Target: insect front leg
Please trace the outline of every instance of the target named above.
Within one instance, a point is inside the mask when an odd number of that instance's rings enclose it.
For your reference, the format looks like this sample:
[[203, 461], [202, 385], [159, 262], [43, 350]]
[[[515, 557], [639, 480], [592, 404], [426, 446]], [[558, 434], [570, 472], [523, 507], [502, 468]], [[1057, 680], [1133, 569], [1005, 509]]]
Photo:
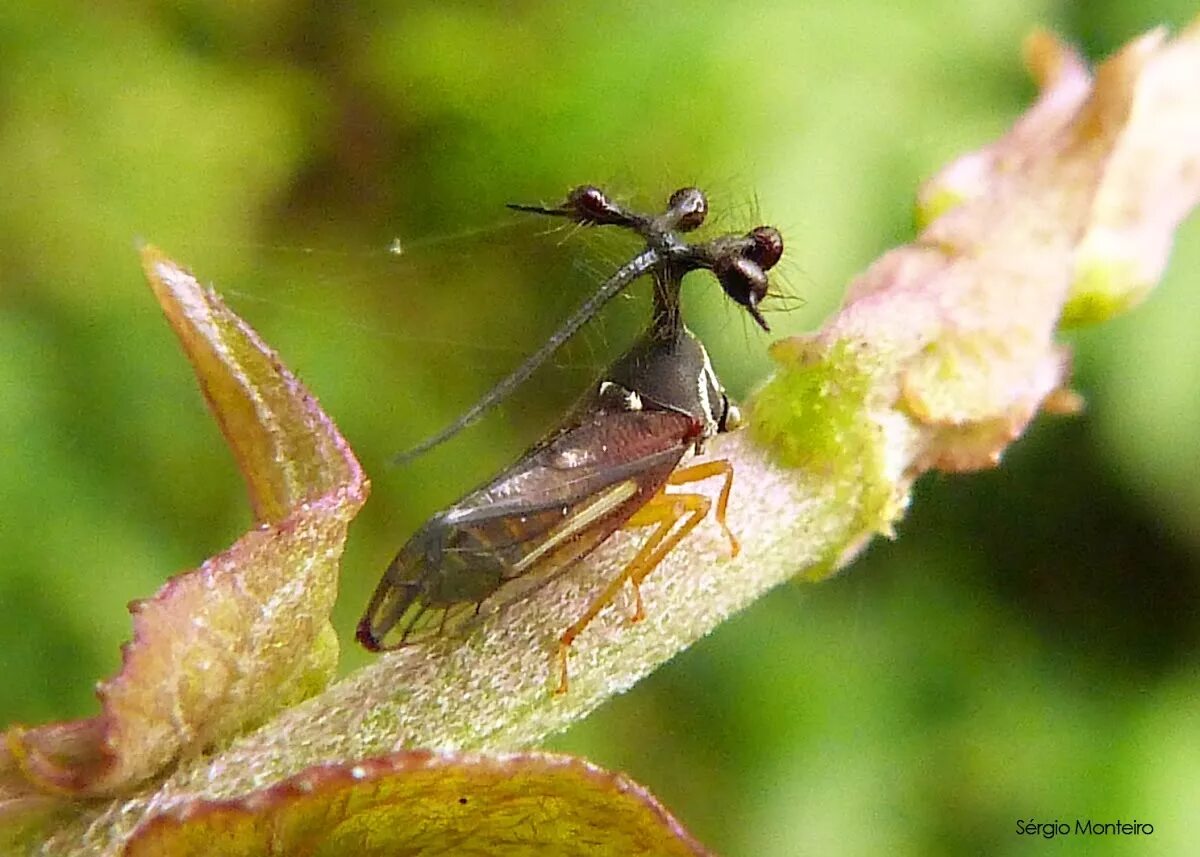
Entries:
[[675, 470], [669, 477], [667, 483], [671, 485], [681, 485], [693, 483], [717, 476], [723, 476], [724, 480], [718, 496], [715, 518], [730, 543], [731, 557], [736, 557], [740, 551], [740, 543], [726, 524], [726, 514], [733, 480], [734, 470], [731, 462], [724, 459], [708, 461]]

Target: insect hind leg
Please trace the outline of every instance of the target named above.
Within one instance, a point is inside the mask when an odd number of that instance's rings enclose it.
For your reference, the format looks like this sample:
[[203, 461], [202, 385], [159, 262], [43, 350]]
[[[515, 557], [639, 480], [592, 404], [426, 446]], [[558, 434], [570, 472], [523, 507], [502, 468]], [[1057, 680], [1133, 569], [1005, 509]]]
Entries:
[[653, 526], [657, 527], [634, 557], [589, 605], [585, 613], [560, 636], [555, 656], [558, 668], [559, 680], [555, 693], [561, 695], [569, 689], [567, 660], [570, 648], [574, 641], [600, 611], [613, 602], [627, 581], [633, 586], [637, 604], [631, 621], [640, 621], [645, 615], [642, 603], [639, 584], [686, 535], [699, 524], [712, 508], [712, 501], [703, 494], [668, 494], [661, 490], [626, 523], [626, 528]]

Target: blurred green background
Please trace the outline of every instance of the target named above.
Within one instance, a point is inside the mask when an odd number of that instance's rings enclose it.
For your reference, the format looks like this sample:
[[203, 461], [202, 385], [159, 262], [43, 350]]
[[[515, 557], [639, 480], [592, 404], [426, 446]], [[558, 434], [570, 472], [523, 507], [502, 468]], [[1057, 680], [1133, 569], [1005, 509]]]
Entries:
[[[950, 158], [999, 135], [1034, 95], [1020, 64], [1020, 39], [1038, 24], [1056, 29], [1096, 59], [1159, 22], [1179, 27], [1196, 13], [1192, 2], [1046, 2], [648, 3], [376, 4], [165, 2], [82, 4], [46, 2], [0, 5], [0, 558], [0, 724], [93, 714], [92, 683], [115, 670], [130, 626], [124, 605], [233, 541], [250, 522], [240, 480], [137, 267], [135, 240], [152, 240], [223, 291], [313, 389], [350, 439], [374, 480], [374, 496], [353, 530], [336, 617], [348, 670], [366, 659], [350, 641], [354, 619], [389, 556], [424, 518], [503, 466], [557, 418], [595, 371], [627, 344], [646, 316], [645, 295], [619, 301], [509, 405], [453, 443], [404, 469], [386, 469], [386, 458], [442, 425], [535, 347], [630, 247], [620, 238], [584, 242], [503, 210], [504, 201], [551, 201], [585, 180], [654, 206], [681, 183], [705, 186], [726, 229], [776, 223], [788, 239], [784, 286], [805, 303], [772, 319], [780, 335], [814, 328], [837, 304], [845, 282], [887, 247], [910, 238], [914, 187]], [[627, 772], [655, 792], [705, 843], [728, 855], [1026, 853], [1049, 846], [1015, 835], [1016, 819], [1148, 820], [1158, 828], [1151, 840], [1055, 841], [1057, 853], [1194, 853], [1200, 805], [1200, 610], [1200, 337], [1200, 221], [1182, 231], [1167, 279], [1142, 309], [1073, 339], [1087, 412], [1077, 419], [1041, 418], [995, 473], [923, 479], [897, 542], [882, 542], [835, 581], [781, 589], [551, 745]], [[767, 372], [766, 340], [699, 277], [687, 290], [687, 312], [731, 389], [743, 395]]]

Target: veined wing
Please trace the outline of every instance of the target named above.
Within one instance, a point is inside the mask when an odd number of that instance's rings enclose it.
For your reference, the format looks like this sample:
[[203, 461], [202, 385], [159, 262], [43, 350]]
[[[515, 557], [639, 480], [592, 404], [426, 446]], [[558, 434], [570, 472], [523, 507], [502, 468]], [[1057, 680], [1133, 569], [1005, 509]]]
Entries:
[[597, 412], [551, 436], [498, 477], [429, 520], [399, 552], [383, 576], [360, 623], [357, 638], [370, 649], [384, 649], [414, 643], [453, 631], [485, 607], [489, 610], [524, 597], [592, 551], [655, 494], [703, 428], [694, 417], [672, 411]]

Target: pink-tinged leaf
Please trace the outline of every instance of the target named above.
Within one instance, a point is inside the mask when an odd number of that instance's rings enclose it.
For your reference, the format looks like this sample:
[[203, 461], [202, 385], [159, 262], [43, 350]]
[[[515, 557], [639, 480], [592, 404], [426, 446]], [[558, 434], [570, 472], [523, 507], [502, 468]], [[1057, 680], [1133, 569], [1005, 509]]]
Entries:
[[132, 836], [123, 853], [129, 857], [187, 857], [217, 854], [233, 857], [273, 854], [343, 854], [364, 857], [407, 854], [654, 855], [693, 857], [707, 853], [647, 790], [630, 780], [571, 757], [539, 753], [487, 756], [416, 751], [397, 753], [357, 763], [317, 766], [271, 787], [231, 801], [185, 799], [147, 820]]
[[811, 465], [814, 455], [858, 485], [867, 530], [886, 531], [903, 508], [912, 479], [930, 467], [958, 472], [992, 466], [1040, 410], [1078, 410], [1081, 401], [1067, 393], [1070, 357], [1054, 338], [1058, 326], [1105, 319], [1139, 302], [1162, 274], [1176, 228], [1200, 197], [1200, 22], [1171, 43], [1161, 29], [1135, 40], [1099, 67], [1094, 78], [1078, 54], [1046, 33], [1037, 33], [1027, 41], [1027, 60], [1042, 89], [1038, 102], [998, 141], [947, 166], [920, 193], [921, 234], [915, 242], [885, 254], [851, 285], [842, 309], [815, 335], [777, 344], [773, 351], [782, 371], [760, 394], [754, 413], [756, 433], [784, 463]]
[[[133, 640], [124, 647], [120, 674], [98, 686], [102, 714], [89, 719], [7, 732], [7, 755], [0, 757], [0, 773], [10, 785], [17, 769], [27, 778], [30, 791], [86, 796], [116, 795], [159, 773], [179, 757], [210, 747], [266, 720], [277, 711], [321, 690], [333, 674], [338, 646], [328, 618], [336, 592], [338, 566], [349, 523], [367, 497], [368, 483], [348, 446], [310, 394], [251, 329], [196, 279], [154, 248], [142, 252], [146, 275], [193, 365], [203, 391], [244, 473], [258, 524], [235, 543], [194, 570], [174, 576], [152, 598], [132, 604]], [[7, 796], [10, 809], [23, 797], [16, 787]]]

